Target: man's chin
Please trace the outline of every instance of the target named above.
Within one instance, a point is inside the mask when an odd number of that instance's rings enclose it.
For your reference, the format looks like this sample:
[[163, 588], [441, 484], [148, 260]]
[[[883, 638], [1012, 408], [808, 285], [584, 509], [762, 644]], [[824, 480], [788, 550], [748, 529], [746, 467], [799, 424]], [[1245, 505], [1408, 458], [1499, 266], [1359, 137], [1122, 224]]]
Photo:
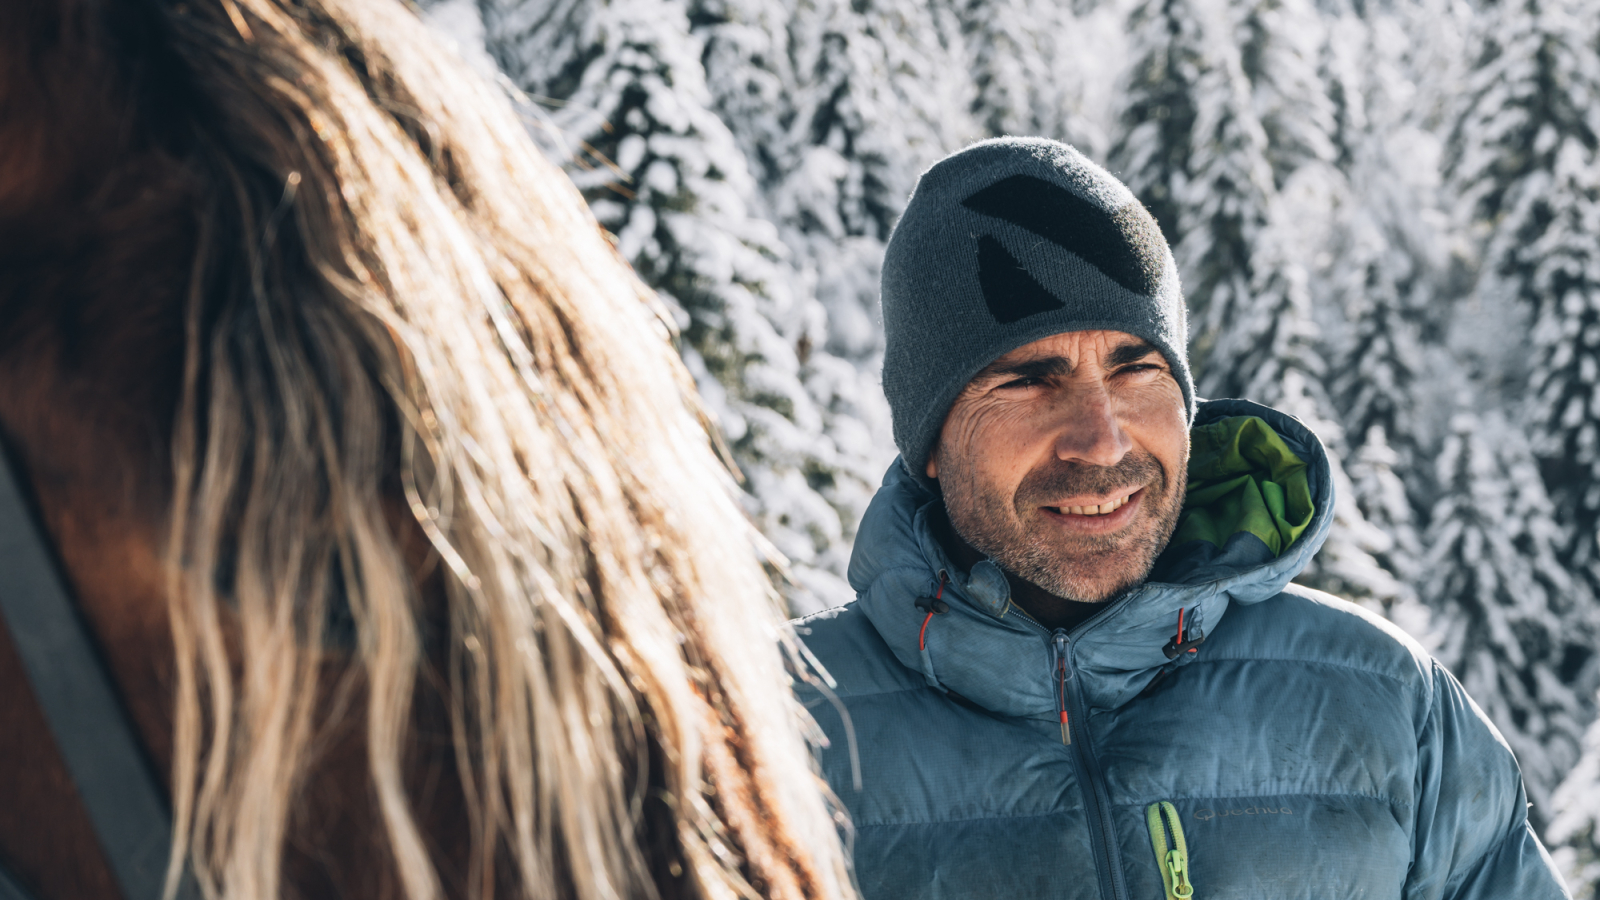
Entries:
[[1145, 583], [1146, 578], [1142, 576], [1134, 581], [1110, 585], [1064, 584], [1058, 585], [1059, 591], [1043, 586], [1052, 593], [1065, 599], [1085, 603], [1108, 604], [1121, 599], [1137, 591]]
[[[1147, 560], [1144, 553], [1131, 554], [1125, 548], [1118, 552], [1094, 554], [1074, 560], [1069, 572], [1053, 566], [1021, 565], [1014, 573], [1057, 597], [1078, 602], [1099, 603], [1111, 602], [1133, 592], [1144, 584], [1153, 566], [1153, 556]], [[1118, 573], [1118, 577], [1107, 577], [1107, 573]]]

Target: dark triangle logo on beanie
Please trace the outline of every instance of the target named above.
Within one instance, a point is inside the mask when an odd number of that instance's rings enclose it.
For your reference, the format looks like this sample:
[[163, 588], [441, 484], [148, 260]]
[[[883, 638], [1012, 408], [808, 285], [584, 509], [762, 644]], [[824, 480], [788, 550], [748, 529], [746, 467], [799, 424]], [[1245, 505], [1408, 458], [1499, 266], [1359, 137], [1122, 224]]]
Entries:
[[1035, 280], [1011, 254], [995, 238], [985, 235], [978, 238], [979, 281], [988, 307], [995, 320], [1001, 324], [1008, 324], [1036, 314], [1063, 308], [1064, 304]]
[[961, 205], [981, 214], [1003, 219], [1046, 239], [1085, 260], [1121, 286], [1140, 295], [1153, 296], [1158, 291], [1164, 270], [1164, 240], [1154, 219], [1137, 200], [1111, 212], [1059, 186], [1038, 178], [1019, 174], [1002, 179], [968, 196]]

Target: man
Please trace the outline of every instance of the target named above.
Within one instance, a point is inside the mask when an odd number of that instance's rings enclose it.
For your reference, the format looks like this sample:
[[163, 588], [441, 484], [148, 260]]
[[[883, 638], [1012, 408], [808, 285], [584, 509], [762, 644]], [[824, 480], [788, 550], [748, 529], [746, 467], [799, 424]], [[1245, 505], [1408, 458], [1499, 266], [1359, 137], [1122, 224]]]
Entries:
[[1242, 400], [1195, 402], [1186, 357], [1186, 316], [1171, 255], [1153, 220], [1123, 185], [1068, 147], [1041, 139], [985, 141], [943, 160], [923, 175], [887, 250], [881, 290], [887, 339], [884, 379], [900, 455], [862, 522], [849, 572], [858, 601], [800, 623], [825, 676], [801, 691], [828, 737], [822, 769], [853, 820], [855, 870], [866, 900], [897, 898], [1519, 898], [1564, 898], [1567, 893], [1529, 826], [1518, 769], [1505, 744], [1451, 676], [1393, 625], [1340, 599], [1289, 584], [1326, 538], [1334, 507], [1328, 461], [1316, 437], [1291, 417]]

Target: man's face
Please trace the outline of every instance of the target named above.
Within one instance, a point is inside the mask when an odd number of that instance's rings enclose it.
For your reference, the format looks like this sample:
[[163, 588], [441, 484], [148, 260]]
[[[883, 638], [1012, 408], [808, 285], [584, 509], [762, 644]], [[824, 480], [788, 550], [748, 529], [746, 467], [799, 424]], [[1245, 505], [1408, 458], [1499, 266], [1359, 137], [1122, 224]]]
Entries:
[[954, 401], [927, 467], [927, 475], [940, 481], [950, 521], [961, 538], [1009, 572], [1057, 596], [1078, 601], [1102, 602], [1143, 581], [1174, 530], [1184, 497], [1189, 449], [1183, 394], [1164, 355], [1140, 338], [1114, 331], [1082, 331], [1046, 337], [1007, 353], [977, 375]]

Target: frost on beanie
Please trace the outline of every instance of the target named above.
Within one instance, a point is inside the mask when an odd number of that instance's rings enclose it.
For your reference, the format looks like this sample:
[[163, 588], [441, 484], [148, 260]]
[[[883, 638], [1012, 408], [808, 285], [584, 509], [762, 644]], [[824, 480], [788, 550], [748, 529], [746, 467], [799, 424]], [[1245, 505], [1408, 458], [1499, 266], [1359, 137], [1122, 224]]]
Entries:
[[938, 162], [922, 175], [887, 247], [880, 285], [886, 341], [883, 386], [891, 408], [895, 440], [910, 474], [925, 482], [925, 467], [954, 398], [979, 371], [1009, 351], [1043, 337], [1072, 331], [1113, 329], [1143, 338], [1163, 353], [1171, 365], [1192, 421], [1195, 400], [1187, 359], [1186, 311], [1173, 258], [1154, 218], [1120, 181], [1067, 145], [1041, 138], [1003, 138], [977, 143]]

